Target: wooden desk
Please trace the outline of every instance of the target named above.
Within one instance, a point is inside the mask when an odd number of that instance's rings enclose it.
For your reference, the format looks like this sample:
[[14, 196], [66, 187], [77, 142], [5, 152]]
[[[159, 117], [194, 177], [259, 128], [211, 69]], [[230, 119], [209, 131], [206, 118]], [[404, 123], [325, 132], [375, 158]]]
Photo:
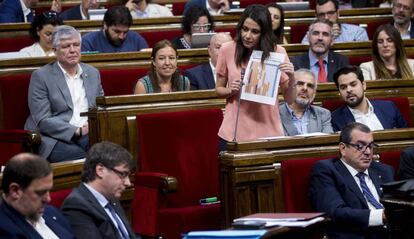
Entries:
[[[248, 142], [228, 142], [228, 151], [224, 152], [220, 155], [221, 164], [220, 168], [221, 178], [221, 197], [224, 213], [224, 225], [228, 227], [233, 219], [259, 212], [284, 212], [284, 207], [280, 167], [280, 163], [285, 160], [292, 160], [304, 158], [328, 156], [334, 155], [338, 152], [339, 134], [332, 134], [332, 135], [308, 137], [291, 137], [283, 139], [273, 140], [260, 140]], [[379, 152], [395, 150], [400, 150], [414, 144], [414, 128], [403, 129], [374, 132], [374, 138], [380, 147]]]

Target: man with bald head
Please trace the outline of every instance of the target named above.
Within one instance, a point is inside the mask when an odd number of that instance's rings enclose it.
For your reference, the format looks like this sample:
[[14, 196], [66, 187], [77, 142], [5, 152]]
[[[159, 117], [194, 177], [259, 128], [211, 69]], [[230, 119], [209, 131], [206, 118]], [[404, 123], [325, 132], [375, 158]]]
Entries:
[[219, 51], [223, 43], [228, 42], [232, 40], [230, 34], [222, 32], [215, 34], [211, 39], [208, 48], [208, 52], [210, 57], [209, 62], [189, 69], [185, 73], [190, 80], [191, 86], [191, 90], [215, 89], [216, 76], [215, 69]]
[[17, 238], [38, 239], [44, 238], [51, 239], [70, 239], [75, 238], [71, 231], [69, 224], [59, 210], [46, 204], [50, 202], [50, 191], [53, 186], [53, 174], [52, 169], [48, 161], [36, 155], [27, 153], [22, 153], [13, 157], [8, 161], [4, 170], [1, 184], [3, 189], [2, 200], [0, 204], [0, 238], [17, 239]]

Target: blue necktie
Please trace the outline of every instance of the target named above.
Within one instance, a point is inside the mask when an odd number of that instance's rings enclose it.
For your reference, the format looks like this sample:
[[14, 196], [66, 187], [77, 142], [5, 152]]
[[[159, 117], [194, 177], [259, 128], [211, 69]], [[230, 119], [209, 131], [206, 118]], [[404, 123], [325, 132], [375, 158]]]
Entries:
[[361, 172], [360, 171], [357, 175], [360, 181], [360, 185], [362, 189], [364, 195], [367, 200], [377, 209], [382, 209], [384, 208], [375, 198], [368, 187], [365, 180], [365, 174]]
[[108, 208], [112, 216], [115, 220], [118, 226], [118, 231], [119, 233], [123, 239], [127, 239], [129, 238], [129, 234], [128, 233], [123, 226], [123, 224], [121, 220], [119, 219], [118, 215], [112, 206], [110, 202], [109, 201], [105, 208]]

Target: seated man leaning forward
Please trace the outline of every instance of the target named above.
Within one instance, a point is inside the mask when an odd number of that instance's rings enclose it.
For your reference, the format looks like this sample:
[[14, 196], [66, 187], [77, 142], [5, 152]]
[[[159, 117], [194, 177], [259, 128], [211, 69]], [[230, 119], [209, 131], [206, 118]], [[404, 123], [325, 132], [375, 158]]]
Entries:
[[333, 221], [328, 228], [328, 237], [336, 239], [352, 239], [375, 238], [375, 239], [386, 238], [387, 234], [384, 227], [385, 216], [383, 206], [378, 200], [382, 195], [380, 188], [381, 184], [393, 181], [394, 173], [392, 167], [372, 160], [373, 156], [373, 151], [377, 146], [373, 140], [373, 135], [368, 127], [360, 123], [354, 122], [344, 127], [341, 132], [340, 137], [339, 149], [341, 158], [337, 159], [320, 160], [314, 166], [311, 172], [310, 179], [310, 199], [315, 211], [326, 212]]
[[50, 192], [53, 186], [53, 171], [48, 161], [36, 155], [27, 153], [22, 153], [11, 158], [8, 162], [3, 172], [2, 181], [2, 187], [3, 191], [2, 200], [0, 204], [0, 238], [15, 239], [25, 238], [28, 239], [71, 239], [75, 238], [71, 231], [69, 224], [59, 210], [47, 204], [51, 201]]
[[42, 67], [32, 73], [29, 86], [28, 97], [28, 101], [30, 113], [25, 125], [25, 129], [40, 132], [42, 141], [39, 150], [39, 154], [43, 157], [47, 158], [50, 162], [56, 162], [77, 159], [84, 157], [89, 145], [87, 117], [81, 117], [80, 113], [89, 111], [87, 109], [96, 106], [96, 97], [103, 95], [99, 71], [91, 66], [80, 62], [80, 53], [81, 37], [79, 32], [70, 26], [63, 25], [55, 28], [52, 34], [52, 44], [57, 60]]
[[82, 52], [100, 52], [104, 53], [123, 52], [132, 52], [141, 50], [148, 47], [146, 40], [139, 34], [136, 32], [128, 30], [132, 24], [132, 17], [128, 8], [124, 6], [116, 6], [106, 10], [103, 21], [103, 27], [101, 30], [88, 33], [82, 37]]
[[316, 94], [317, 82], [313, 73], [307, 69], [300, 69], [294, 72], [296, 82], [295, 86], [296, 93], [296, 97], [294, 101], [289, 104], [285, 102], [279, 105], [279, 111], [284, 131], [286, 136], [298, 135], [318, 132], [325, 133], [334, 133], [331, 124], [331, 114], [329, 110], [311, 104], [314, 99]]
[[132, 239], [137, 238], [132, 230], [119, 201], [121, 194], [127, 187], [131, 186], [130, 175], [135, 166], [132, 156], [126, 149], [116, 144], [108, 142], [94, 144], [88, 152], [84, 163], [82, 179], [82, 183], [76, 188], [71, 193], [64, 201], [61, 210], [68, 220], [75, 234], [77, 239], [113, 238]]
[[331, 120], [334, 131], [340, 131], [342, 127], [351, 122], [359, 122], [365, 124], [372, 130], [378, 130], [398, 128], [406, 128], [407, 124], [399, 110], [392, 101], [380, 100], [368, 100], [365, 96], [366, 84], [361, 69], [357, 66], [347, 66], [338, 70], [334, 75], [334, 81], [342, 98], [346, 105], [339, 108], [332, 112], [332, 118]]

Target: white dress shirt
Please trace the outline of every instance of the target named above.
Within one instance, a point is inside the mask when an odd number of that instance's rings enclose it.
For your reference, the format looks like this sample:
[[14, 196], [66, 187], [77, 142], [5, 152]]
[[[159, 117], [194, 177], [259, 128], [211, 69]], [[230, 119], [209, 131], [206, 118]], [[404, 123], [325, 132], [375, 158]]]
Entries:
[[48, 227], [43, 218], [44, 217], [40, 217], [39, 219], [34, 225], [30, 222], [29, 222], [34, 228], [41, 236], [42, 238], [47, 239], [59, 239], [59, 237]]
[[368, 99], [366, 99], [366, 100], [368, 104], [368, 111], [366, 114], [358, 110], [350, 108], [348, 105], [348, 107], [355, 119], [355, 121], [363, 124], [369, 127], [371, 131], [382, 130], [384, 129], [381, 123], [375, 113], [372, 105]]

